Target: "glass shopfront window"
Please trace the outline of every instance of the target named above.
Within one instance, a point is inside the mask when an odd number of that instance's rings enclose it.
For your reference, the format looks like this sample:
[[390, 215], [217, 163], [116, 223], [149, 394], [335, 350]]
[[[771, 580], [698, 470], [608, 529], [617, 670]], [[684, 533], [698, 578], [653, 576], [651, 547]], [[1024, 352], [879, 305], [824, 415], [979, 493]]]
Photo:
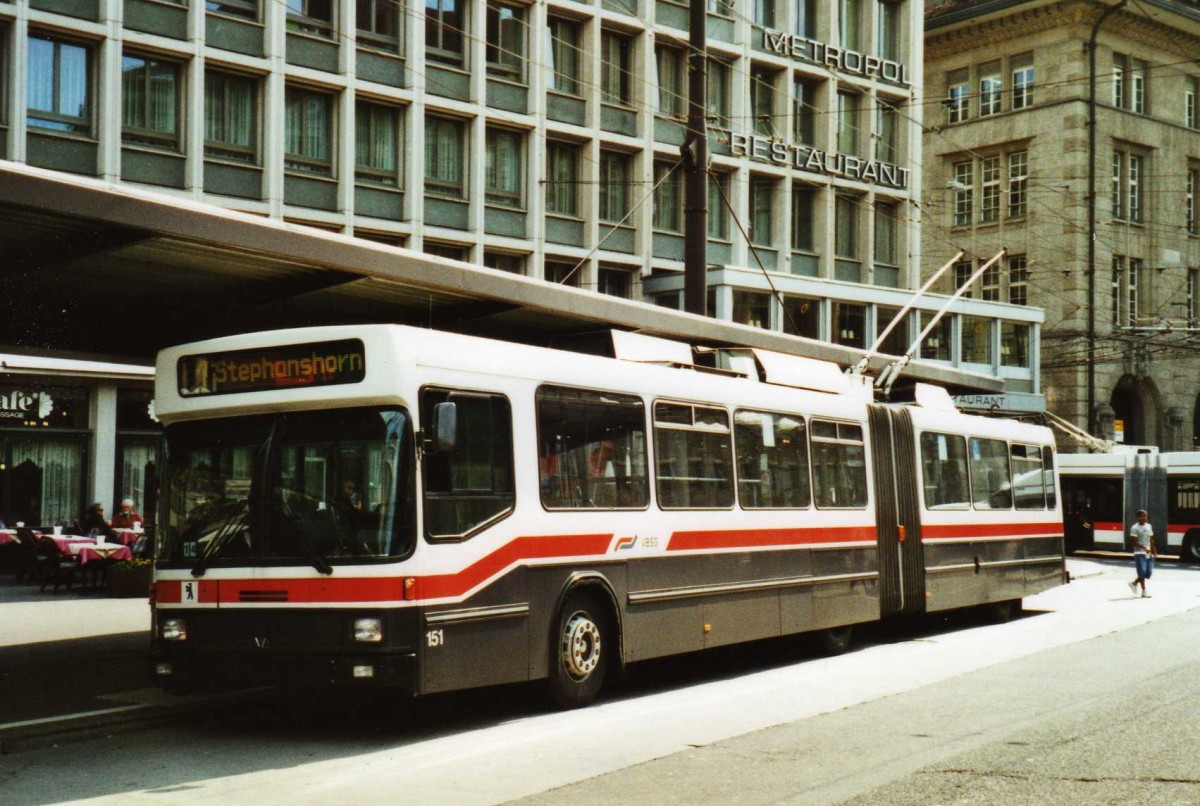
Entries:
[[148, 389], [119, 389], [118, 393], [117, 416], [116, 470], [113, 507], [115, 511], [121, 500], [127, 497], [133, 499], [133, 511], [143, 516], [146, 525], [154, 524], [157, 501], [159, 445], [161, 436], [161, 427], [151, 416], [152, 391]]
[[34, 382], [0, 382], [0, 517], [10, 526], [21, 521], [31, 527], [50, 526], [60, 522], [71, 524], [82, 516], [87, 456], [87, 392], [83, 389], [47, 386]]

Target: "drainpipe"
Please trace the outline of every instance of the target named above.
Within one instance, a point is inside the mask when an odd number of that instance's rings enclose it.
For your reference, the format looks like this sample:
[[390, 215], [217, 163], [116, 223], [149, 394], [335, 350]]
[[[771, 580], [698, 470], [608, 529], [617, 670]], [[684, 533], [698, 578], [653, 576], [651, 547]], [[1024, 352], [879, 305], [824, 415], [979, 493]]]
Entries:
[[1096, 217], [1097, 213], [1096, 194], [1097, 87], [1096, 44], [1099, 31], [1109, 16], [1126, 5], [1128, 0], [1120, 0], [1115, 5], [1107, 6], [1093, 26], [1087, 47], [1090, 71], [1088, 113], [1088, 232], [1087, 285], [1088, 290], [1087, 321], [1087, 410], [1088, 432], [1095, 435], [1097, 430], [1095, 361], [1096, 357]]

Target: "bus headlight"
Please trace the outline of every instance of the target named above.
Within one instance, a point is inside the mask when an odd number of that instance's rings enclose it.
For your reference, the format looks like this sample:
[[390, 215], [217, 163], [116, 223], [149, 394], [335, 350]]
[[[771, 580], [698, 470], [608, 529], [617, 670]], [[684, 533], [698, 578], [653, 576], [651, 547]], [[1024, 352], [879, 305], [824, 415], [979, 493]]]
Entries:
[[187, 637], [187, 627], [184, 619], [178, 618], [169, 618], [161, 621], [159, 629], [161, 639], [165, 641], [184, 641]]
[[354, 639], [359, 642], [379, 643], [383, 640], [382, 620], [379, 618], [359, 618], [354, 621]]

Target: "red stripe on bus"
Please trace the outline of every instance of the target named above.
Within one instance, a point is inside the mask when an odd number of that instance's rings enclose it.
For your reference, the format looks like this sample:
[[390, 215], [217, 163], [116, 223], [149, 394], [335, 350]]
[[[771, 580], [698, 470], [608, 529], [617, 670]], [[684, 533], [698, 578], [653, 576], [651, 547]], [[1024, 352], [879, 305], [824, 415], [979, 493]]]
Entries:
[[1011, 523], [922, 525], [921, 532], [923, 539], [973, 538], [1041, 535], [1061, 538], [1063, 531], [1061, 521], [1043, 523]]
[[[200, 583], [198, 603], [245, 603], [249, 602], [328, 603], [401, 601], [405, 599], [404, 580], [414, 578], [414, 586], [407, 597], [411, 600], [434, 599], [460, 596], [514, 564], [524, 561], [605, 554], [614, 536], [607, 534], [519, 537], [459, 572], [423, 577], [409, 577], [403, 574], [387, 577], [340, 577], [336, 576], [317, 578], [206, 580]], [[183, 581], [165, 580], [156, 583], [156, 601], [162, 604], [181, 604]]]
[[1168, 524], [1168, 531], [1173, 532], [1185, 532], [1194, 529], [1200, 529], [1200, 524]]
[[1096, 521], [1093, 525], [1093, 529], [1099, 531], [1115, 531], [1119, 532], [1123, 531], [1123, 527], [1121, 523], [1115, 522], [1102, 522]]
[[667, 547], [668, 551], [733, 548], [746, 548], [863, 541], [875, 542], [877, 533], [874, 526], [854, 526], [850, 527], [823, 527], [700, 531], [673, 532]]

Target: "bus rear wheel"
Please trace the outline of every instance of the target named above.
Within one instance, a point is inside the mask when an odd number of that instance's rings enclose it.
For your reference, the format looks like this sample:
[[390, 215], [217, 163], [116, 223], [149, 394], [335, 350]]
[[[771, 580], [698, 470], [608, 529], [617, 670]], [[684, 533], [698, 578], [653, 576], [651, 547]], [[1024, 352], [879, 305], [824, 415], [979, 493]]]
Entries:
[[852, 626], [844, 626], [824, 629], [819, 631], [816, 636], [818, 646], [822, 653], [828, 655], [839, 655], [845, 653], [849, 648], [852, 636]]
[[551, 648], [552, 667], [549, 679], [550, 696], [555, 704], [564, 708], [576, 708], [591, 702], [597, 695], [603, 683], [616, 642], [605, 610], [597, 597], [585, 594], [571, 594], [559, 612]]
[[1188, 533], [1185, 537], [1181, 551], [1180, 558], [1184, 561], [1192, 563], [1200, 563], [1200, 531], [1194, 531]]
[[1006, 623], [1019, 615], [1022, 610], [1022, 603], [1020, 599], [1016, 599], [989, 603], [982, 605], [984, 617], [988, 622], [997, 624]]

